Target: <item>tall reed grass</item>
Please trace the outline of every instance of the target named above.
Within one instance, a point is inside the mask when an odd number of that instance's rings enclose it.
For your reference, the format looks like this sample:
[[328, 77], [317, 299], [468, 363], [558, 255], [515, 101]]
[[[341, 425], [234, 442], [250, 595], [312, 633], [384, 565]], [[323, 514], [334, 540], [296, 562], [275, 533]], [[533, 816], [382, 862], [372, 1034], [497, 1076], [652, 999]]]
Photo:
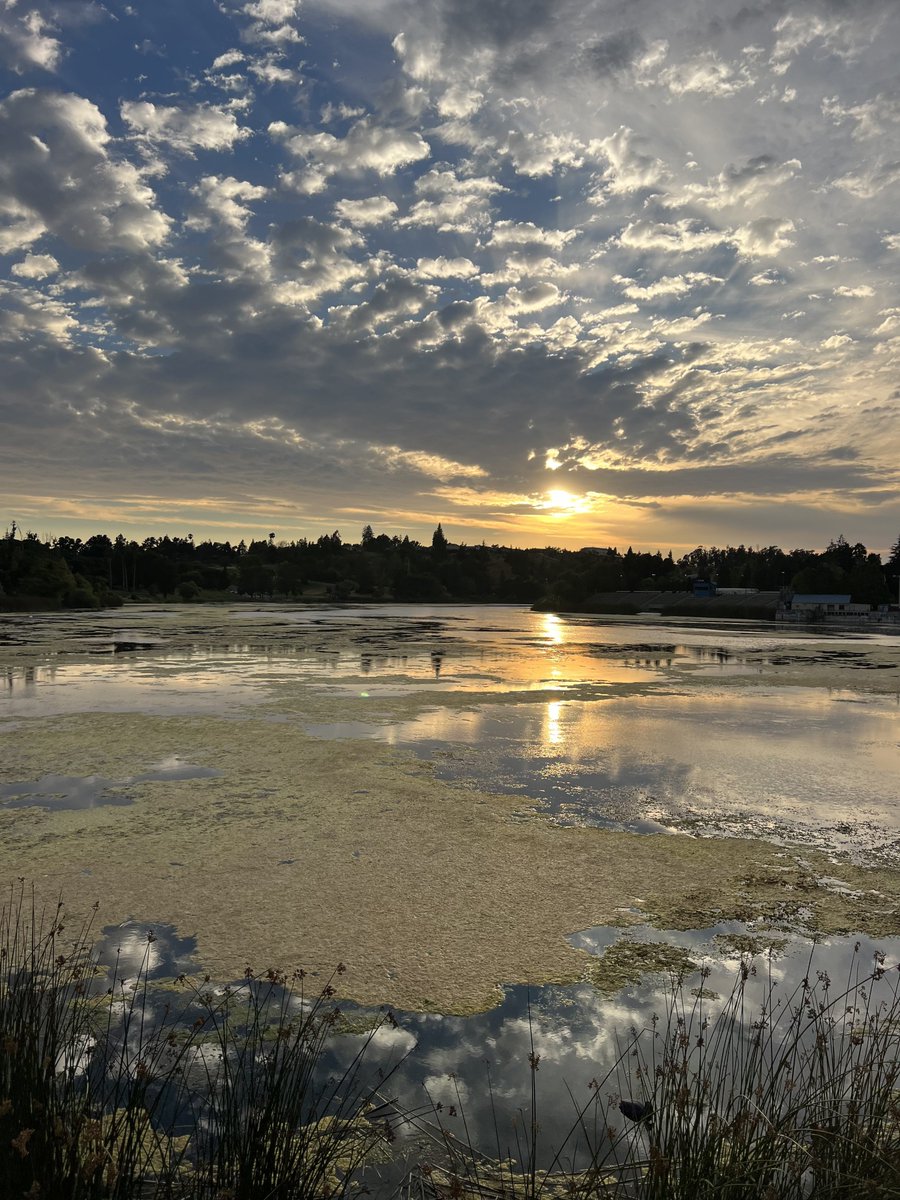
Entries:
[[[509, 1129], [494, 1110], [494, 1144], [488, 1153], [475, 1148], [466, 1128], [462, 1096], [450, 1122], [445, 1106], [434, 1105], [418, 1119], [438, 1133], [439, 1149], [407, 1186], [410, 1195], [458, 1200], [535, 1200], [539, 1197], [597, 1197], [634, 1200], [836, 1200], [900, 1198], [900, 979], [896, 968], [886, 971], [881, 954], [871, 963], [861, 963], [858, 946], [847, 976], [838, 987], [824, 972], [814, 971], [814, 949], [805, 975], [784, 998], [771, 973], [771, 960], [743, 960], [730, 997], [713, 1007], [703, 986], [689, 991], [683, 976], [671, 976], [664, 1009], [650, 1026], [618, 1040], [618, 1057], [606, 1073], [591, 1082], [589, 1099], [580, 1102], [571, 1091], [572, 1117], [569, 1135], [550, 1149], [542, 1149], [538, 1059], [532, 1042], [522, 1091], [525, 1103]], [[749, 1002], [748, 983], [763, 971], [763, 1004]]]
[[102, 964], [91, 919], [69, 930], [62, 907], [42, 913], [22, 883], [0, 908], [0, 1199], [71, 1200], [339, 1200], [358, 1187], [368, 1164], [387, 1155], [397, 1126], [417, 1129], [411, 1169], [367, 1176], [380, 1193], [418, 1200], [538, 1200], [539, 1196], [631, 1200], [843, 1200], [900, 1197], [900, 990], [897, 970], [855, 958], [839, 986], [813, 965], [785, 997], [768, 960], [743, 959], [730, 997], [712, 1002], [703, 986], [689, 990], [686, 979], [672, 976], [661, 1013], [649, 1027], [619, 1036], [617, 1060], [573, 1103], [569, 1133], [553, 1146], [542, 1132], [540, 1062], [533, 1035], [524, 1068], [522, 1106], [510, 1130], [494, 1105], [490, 1073], [483, 1082], [494, 1116], [491, 1142], [468, 1126], [463, 1098], [450, 1111], [424, 1098], [421, 1108], [400, 1111], [391, 1103], [373, 1042], [393, 1015], [383, 1011], [335, 1055], [333, 1038], [345, 1028], [332, 980], [313, 988], [302, 971], [289, 976], [273, 971], [220, 988], [206, 978], [151, 979], [153, 933], [147, 934], [143, 958], [129, 976], [122, 961]]
[[323, 1068], [340, 1015], [332, 980], [312, 990], [302, 970], [288, 976], [271, 970], [258, 979], [250, 969], [241, 983], [220, 989], [206, 979], [179, 978], [161, 993], [149, 976], [153, 934], [148, 932], [144, 957], [130, 978], [117, 961], [110, 970], [101, 964], [91, 919], [69, 931], [61, 903], [54, 912], [39, 911], [25, 886], [17, 887], [0, 910], [0, 1198], [128, 1200], [134, 1196], [194, 1200], [308, 1200], [345, 1195], [361, 1167], [384, 1141], [387, 1125], [375, 1092], [385, 1086], [384, 1072], [373, 1067], [367, 1080], [362, 1070], [377, 1029], [394, 1018], [385, 1011], [357, 1039], [347, 1064], [328, 1073]]

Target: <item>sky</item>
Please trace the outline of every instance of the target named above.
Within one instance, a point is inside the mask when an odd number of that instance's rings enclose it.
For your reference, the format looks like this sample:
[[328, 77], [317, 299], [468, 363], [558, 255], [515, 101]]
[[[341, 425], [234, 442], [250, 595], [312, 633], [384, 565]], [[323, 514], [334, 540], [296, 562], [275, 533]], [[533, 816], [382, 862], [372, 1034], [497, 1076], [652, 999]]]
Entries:
[[822, 547], [839, 534], [883, 552], [900, 536], [900, 75], [900, 7], [895, 0], [185, 0], [0, 0], [0, 522], [51, 534], [193, 534], [195, 538], [314, 537], [337, 528], [353, 542], [364, 524], [428, 540], [438, 520], [454, 542], [685, 549], [704, 543]]

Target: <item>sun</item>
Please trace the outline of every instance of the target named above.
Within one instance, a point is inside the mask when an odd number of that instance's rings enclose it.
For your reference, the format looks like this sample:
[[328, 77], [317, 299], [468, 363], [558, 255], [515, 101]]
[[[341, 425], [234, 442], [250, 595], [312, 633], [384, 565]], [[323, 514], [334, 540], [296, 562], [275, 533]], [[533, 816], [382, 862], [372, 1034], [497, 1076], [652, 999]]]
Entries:
[[555, 516], [566, 516], [587, 511], [590, 505], [587, 497], [576, 495], [564, 489], [549, 489], [546, 494], [546, 501], [540, 506]]

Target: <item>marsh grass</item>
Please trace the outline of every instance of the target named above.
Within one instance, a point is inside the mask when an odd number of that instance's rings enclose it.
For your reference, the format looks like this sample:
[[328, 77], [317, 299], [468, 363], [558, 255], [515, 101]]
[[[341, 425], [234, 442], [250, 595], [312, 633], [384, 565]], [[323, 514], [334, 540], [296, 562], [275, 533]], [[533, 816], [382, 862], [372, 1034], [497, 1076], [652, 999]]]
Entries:
[[[567, 1196], [646, 1200], [835, 1200], [900, 1197], [900, 997], [897, 968], [886, 972], [883, 955], [862, 964], [858, 948], [847, 976], [839, 985], [814, 968], [814, 949], [804, 978], [783, 998], [769, 958], [742, 960], [733, 991], [724, 1004], [711, 1004], [703, 988], [688, 990], [684, 976], [671, 976], [663, 1012], [646, 1028], [618, 1040], [618, 1057], [606, 1075], [591, 1081], [587, 1102], [570, 1092], [573, 1116], [567, 1138], [542, 1152], [538, 1059], [533, 1041], [522, 1093], [528, 1097], [507, 1137], [494, 1108], [494, 1147], [476, 1150], [466, 1128], [462, 1100], [451, 1115], [462, 1119], [462, 1138], [442, 1105], [433, 1105], [429, 1119], [441, 1145], [415, 1185], [433, 1197], [486, 1200]], [[623, 1099], [644, 1110], [644, 1118], [630, 1122], [618, 1108]], [[747, 991], [762, 982], [763, 1002], [750, 1003]]]
[[[540, 1197], [606, 1200], [847, 1200], [900, 1197], [900, 978], [880, 957], [864, 963], [858, 951], [840, 984], [816, 969], [814, 949], [803, 979], [787, 991], [770, 957], [743, 958], [731, 994], [724, 1002], [672, 975], [661, 1012], [647, 1027], [618, 1035], [617, 1056], [607, 1072], [572, 1091], [569, 1133], [553, 1144], [542, 1130], [541, 1063], [529, 1008], [530, 1047], [523, 1068], [522, 1104], [509, 1126], [488, 1068], [483, 1082], [494, 1124], [490, 1139], [469, 1126], [463, 1099], [399, 1110], [387, 1092], [392, 1068], [378, 1069], [377, 1035], [393, 1014], [349, 1023], [335, 1001], [334, 979], [316, 984], [302, 972], [253, 974], [226, 988], [197, 977], [154, 979], [152, 933], [147, 934], [141, 961], [126, 974], [124, 958], [102, 965], [91, 920], [69, 930], [62, 907], [41, 913], [22, 884], [0, 910], [0, 1198], [37, 1197], [53, 1200], [340, 1200], [367, 1178], [380, 1193], [410, 1200], [536, 1200]], [[394, 1129], [416, 1129], [415, 1149], [395, 1154]], [[618, 1108], [623, 1100], [642, 1106], [643, 1119], [629, 1122]]]
[[332, 980], [313, 988], [303, 971], [287, 976], [273, 970], [258, 978], [249, 969], [241, 983], [218, 989], [208, 980], [181, 976], [161, 991], [151, 978], [153, 934], [148, 932], [143, 959], [129, 978], [118, 959], [110, 969], [100, 964], [91, 920], [69, 931], [61, 903], [53, 912], [39, 911], [24, 885], [12, 890], [0, 913], [0, 1196], [89, 1200], [155, 1197], [188, 1200], [298, 1200], [343, 1196], [352, 1186], [360, 1167], [382, 1147], [389, 1129], [375, 1090], [386, 1086], [385, 1072], [372, 1067], [370, 1080], [362, 1077], [368, 1051], [381, 1026], [394, 1020], [387, 1011], [354, 1040], [348, 1063], [329, 1072], [324, 1067], [335, 1029], [342, 1020]]

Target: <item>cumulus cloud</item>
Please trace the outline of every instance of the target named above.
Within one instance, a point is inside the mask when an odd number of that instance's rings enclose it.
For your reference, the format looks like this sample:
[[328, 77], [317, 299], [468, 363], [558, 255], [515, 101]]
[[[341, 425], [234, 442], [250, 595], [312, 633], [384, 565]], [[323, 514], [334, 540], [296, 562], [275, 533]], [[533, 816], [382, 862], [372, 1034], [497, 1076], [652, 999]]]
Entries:
[[415, 192], [420, 198], [411, 207], [401, 224], [416, 226], [432, 226], [441, 232], [473, 232], [488, 225], [492, 198], [505, 190], [499, 182], [488, 176], [461, 177], [450, 168], [436, 167], [419, 177], [415, 184]]
[[491, 235], [488, 245], [492, 247], [518, 247], [535, 245], [556, 251], [560, 250], [579, 235], [576, 229], [550, 229], [542, 228], [530, 221], [499, 220], [494, 222], [491, 228]]
[[766, 287], [784, 284], [784, 279], [778, 271], [771, 268], [753, 275], [748, 281], [751, 286], [760, 287]]
[[860, 199], [871, 199], [888, 187], [900, 182], [900, 159], [886, 161], [881, 159], [870, 167], [849, 172], [834, 180], [834, 186], [847, 192]]
[[729, 97], [751, 85], [755, 81], [745, 64], [733, 64], [722, 61], [711, 51], [686, 62], [667, 68], [659, 73], [657, 81], [676, 96], [694, 93], [710, 98]]
[[873, 288], [869, 285], [859, 285], [855, 286], [843, 285], [835, 288], [832, 293], [836, 296], [847, 298], [865, 298], [873, 296], [875, 293]]
[[479, 273], [479, 269], [471, 260], [461, 257], [450, 259], [440, 257], [438, 258], [418, 258], [416, 265], [416, 274], [426, 278], [471, 278]]
[[869, 140], [882, 135], [890, 126], [900, 123], [900, 99], [886, 94], [879, 95], [855, 105], [844, 105], [837, 96], [825, 97], [821, 106], [823, 114], [828, 117], [837, 125], [851, 120], [854, 124], [854, 133], [859, 138]]
[[23, 261], [13, 264], [11, 272], [20, 278], [35, 280], [40, 280], [58, 272], [59, 264], [51, 254], [36, 254], [28, 253]]
[[253, 212], [247, 202], [264, 199], [268, 194], [268, 188], [230, 177], [204, 176], [192, 187], [191, 192], [199, 201], [198, 210], [189, 220], [190, 227], [198, 229], [208, 229], [217, 224], [235, 230], [244, 230]]
[[648, 220], [631, 221], [619, 234], [619, 243], [626, 248], [640, 250], [657, 250], [669, 253], [689, 253], [695, 251], [706, 251], [723, 244], [728, 239], [722, 232], [714, 230], [691, 218], [685, 218], [675, 222], [656, 222]]
[[680, 297], [685, 295], [699, 287], [723, 283], [721, 278], [704, 273], [690, 272], [680, 276], [664, 276], [646, 285], [642, 285], [626, 277], [614, 275], [613, 280], [621, 286], [623, 293], [631, 299], [642, 300], [670, 297]]
[[[114, 98], [83, 37], [69, 38], [57, 0], [0, 3], [0, 52], [9, 54], [11, 25], [29, 34], [14, 65], [32, 82], [62, 61], [80, 96], [26, 89], [0, 102], [0, 249], [9, 253], [11, 288], [0, 297], [10, 393], [53, 430], [46, 406], [63, 393], [86, 415], [58, 436], [67, 456], [96, 446], [97, 430], [140, 472], [153, 465], [197, 482], [210, 471], [254, 481], [253, 504], [277, 478], [280, 503], [315, 492], [325, 512], [366, 501], [414, 514], [422, 479], [478, 478], [478, 513], [491, 497], [518, 497], [531, 512], [543, 489], [547, 447], [567, 471], [636, 469], [753, 456], [761, 462], [801, 412], [832, 413], [829, 436], [878, 462], [889, 439], [842, 418], [861, 397], [888, 409], [900, 351], [897, 286], [884, 258], [900, 249], [892, 196], [900, 168], [889, 136], [897, 129], [892, 47], [900, 33], [900, 9], [869, 0], [864, 21], [843, 5], [699, 0], [689, 10], [657, 0], [540, 0], [487, 4], [477, 0], [221, 0], [214, 41], [193, 44], [167, 13], [120, 7], [104, 31], [128, 56], [148, 38], [137, 79]], [[113, 138], [104, 118], [121, 103], [125, 137]], [[803, 432], [813, 461], [825, 420]]]
[[24, 287], [0, 284], [0, 342], [14, 343], [55, 342], [67, 343], [79, 326], [79, 321], [71, 306], [55, 298], [49, 297], [40, 292]]
[[332, 176], [339, 174], [354, 175], [370, 171], [382, 176], [392, 175], [400, 168], [428, 157], [430, 153], [429, 145], [417, 131], [379, 126], [373, 119], [365, 117], [353, 124], [343, 138], [324, 132], [311, 133], [299, 130], [279, 121], [269, 124], [269, 135], [283, 144], [294, 157], [304, 159], [307, 165], [299, 170], [286, 173], [283, 182], [301, 192], [313, 194], [324, 190]]
[[616, 133], [598, 142], [596, 147], [608, 159], [608, 169], [601, 178], [602, 190], [595, 198], [602, 199], [604, 191], [616, 195], [659, 186], [669, 177], [669, 172], [660, 160], [642, 149], [643, 139], [627, 126], [620, 126]]
[[791, 234], [796, 230], [793, 221], [786, 218], [774, 217], [761, 217], [735, 230], [730, 237], [741, 256], [748, 258], [775, 255], [792, 244]]
[[239, 9], [249, 21], [242, 34], [245, 41], [273, 45], [281, 47], [293, 43], [300, 43], [304, 40], [295, 23], [300, 11], [300, 0], [251, 0]]
[[800, 160], [792, 159], [780, 163], [770, 155], [758, 155], [740, 165], [728, 164], [715, 179], [704, 185], [688, 184], [684, 190], [685, 197], [715, 209], [754, 203], [766, 196], [771, 190], [793, 178], [801, 169]]
[[818, 43], [830, 53], [843, 58], [851, 58], [862, 44], [874, 35], [875, 30], [865, 30], [863, 22], [847, 21], [826, 14], [789, 12], [775, 24], [776, 42], [770, 58], [775, 72], [783, 73], [798, 54], [811, 45]]
[[13, 217], [10, 236], [14, 245], [29, 246], [46, 230], [79, 248], [96, 250], [119, 249], [142, 249], [160, 244], [167, 237], [171, 221], [155, 207], [155, 196], [134, 164], [114, 154], [106, 119], [97, 106], [85, 98], [55, 91], [25, 89], [11, 94], [0, 105], [0, 206]]
[[386, 196], [374, 196], [362, 199], [344, 199], [337, 202], [334, 211], [339, 218], [355, 226], [377, 226], [390, 220], [397, 214], [397, 204]]
[[850, 345], [854, 339], [848, 335], [840, 333], [836, 333], [820, 341], [820, 348], [828, 350], [836, 350]]
[[14, 3], [6, 3], [4, 11], [0, 11], [0, 59], [7, 68], [19, 73], [35, 66], [49, 72], [56, 71], [63, 54], [63, 47], [52, 25], [37, 7], [19, 8]]
[[230, 150], [235, 143], [251, 135], [248, 128], [239, 126], [234, 113], [220, 106], [201, 104], [178, 106], [159, 106], [146, 101], [124, 101], [121, 106], [121, 115], [135, 138], [151, 146], [163, 145], [183, 154], [192, 154], [197, 150]]

